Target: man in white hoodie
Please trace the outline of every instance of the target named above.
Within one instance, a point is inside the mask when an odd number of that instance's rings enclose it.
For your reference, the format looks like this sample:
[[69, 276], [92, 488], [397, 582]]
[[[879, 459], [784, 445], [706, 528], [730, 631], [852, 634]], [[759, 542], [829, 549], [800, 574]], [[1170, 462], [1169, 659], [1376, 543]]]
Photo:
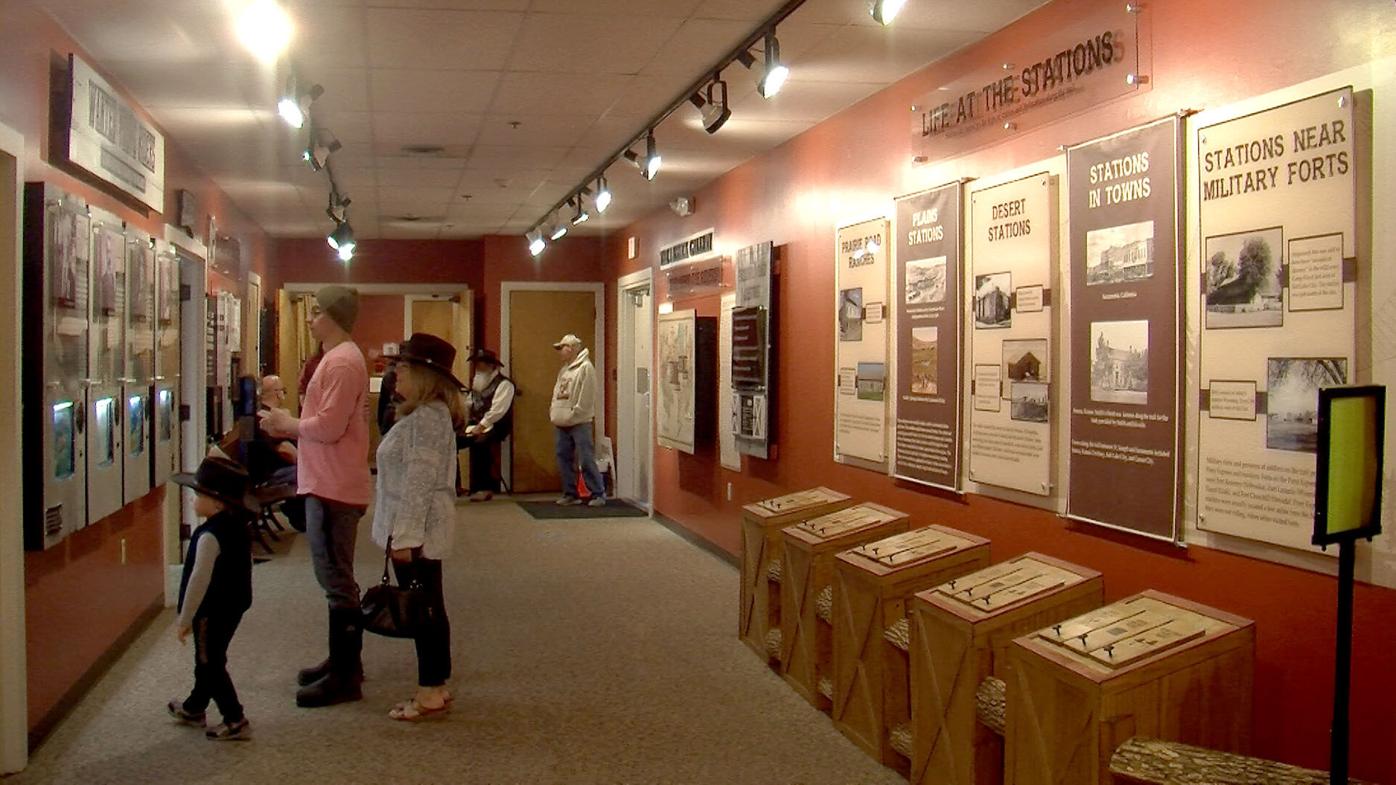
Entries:
[[592, 427], [595, 411], [596, 390], [595, 369], [581, 340], [575, 335], [569, 333], [552, 345], [558, 350], [562, 363], [553, 392], [550, 409], [550, 419], [555, 428], [555, 448], [563, 494], [556, 503], [561, 506], [582, 504], [577, 491], [577, 467], [579, 463], [589, 496], [588, 506], [600, 507], [606, 504], [603, 481], [595, 461]]

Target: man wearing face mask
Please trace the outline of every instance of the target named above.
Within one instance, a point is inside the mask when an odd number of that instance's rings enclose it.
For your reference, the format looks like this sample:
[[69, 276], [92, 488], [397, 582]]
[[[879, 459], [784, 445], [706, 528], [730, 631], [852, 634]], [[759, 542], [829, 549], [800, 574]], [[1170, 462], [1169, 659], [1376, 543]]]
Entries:
[[469, 358], [473, 371], [468, 399], [470, 423], [464, 431], [470, 451], [470, 502], [489, 501], [499, 489], [495, 468], [497, 451], [496, 446], [509, 436], [512, 426], [512, 405], [516, 390], [514, 382], [502, 373], [502, 364], [494, 352], [487, 349], [477, 349]]

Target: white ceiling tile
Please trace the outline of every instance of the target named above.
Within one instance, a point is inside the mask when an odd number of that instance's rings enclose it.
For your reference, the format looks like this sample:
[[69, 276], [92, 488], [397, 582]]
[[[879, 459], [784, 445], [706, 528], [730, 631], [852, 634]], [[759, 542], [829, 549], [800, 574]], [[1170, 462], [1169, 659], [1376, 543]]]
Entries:
[[379, 189], [388, 188], [418, 189], [437, 188], [455, 189], [460, 179], [460, 170], [412, 169], [379, 169], [377, 175]]
[[371, 5], [376, 7], [409, 8], [421, 8], [426, 7], [444, 9], [490, 11], [524, 11], [528, 10], [531, 0], [372, 0]]
[[468, 113], [483, 112], [492, 100], [499, 78], [499, 73], [480, 71], [432, 71], [376, 68], [370, 74], [370, 93], [373, 110], [377, 112], [420, 112], [432, 109], [448, 108], [452, 111]]
[[588, 115], [598, 118], [635, 87], [636, 77], [623, 75], [586, 73], [575, 75], [513, 71], [503, 75], [489, 112], [495, 115]]
[[569, 150], [567, 146], [553, 145], [492, 145], [478, 144], [472, 151], [467, 165], [467, 169], [479, 169], [509, 173], [515, 170], [538, 169], [550, 169], [558, 165]]
[[410, 154], [403, 151], [400, 146], [386, 145], [376, 145], [374, 164], [379, 169], [447, 169], [459, 171], [465, 167], [468, 151], [462, 146], [447, 146], [444, 152], [437, 154]]
[[373, 115], [373, 137], [379, 144], [427, 144], [447, 146], [468, 146], [474, 143], [482, 123], [483, 115], [468, 113], [382, 112]]
[[749, 28], [765, 20], [783, 4], [783, 0], [703, 0], [695, 10], [693, 17], [742, 21], [749, 23]]
[[[645, 118], [652, 117], [676, 98], [679, 92], [686, 89], [696, 81], [699, 75], [697, 69], [690, 73], [652, 73], [648, 69], [634, 78], [629, 89], [615, 100], [606, 116], [620, 115], [624, 116], [641, 115]], [[643, 122], [643, 118], [636, 121]]]
[[777, 121], [821, 121], [881, 89], [881, 85], [852, 83], [796, 81], [793, 77], [774, 99], [767, 99], [755, 93], [737, 102], [733, 108], [735, 116], [750, 111], [755, 116]]
[[573, 73], [636, 74], [658, 53], [662, 44], [677, 30], [680, 23], [679, 19], [630, 16], [579, 16], [555, 14], [529, 14], [519, 34], [508, 67], [518, 70]]
[[367, 11], [368, 27], [368, 50], [371, 65], [378, 67], [470, 70], [500, 70], [504, 68], [524, 15], [518, 13], [482, 11], [424, 10], [371, 8]]
[[314, 117], [317, 128], [328, 132], [342, 143], [368, 143], [373, 141], [372, 115], [367, 112], [333, 111], [315, 112]]
[[437, 239], [441, 226], [435, 223], [416, 224], [393, 222], [380, 222], [380, 229], [377, 235], [383, 239]]
[[290, 45], [298, 63], [313, 68], [318, 66], [339, 67], [364, 67], [368, 65], [366, 53], [368, 44], [365, 28], [364, 11], [352, 8], [329, 13], [324, 7], [294, 1], [286, 7], [296, 23], [295, 35]]
[[[179, 107], [245, 108], [255, 97], [248, 87], [264, 79], [262, 70], [252, 66], [232, 66], [217, 69], [195, 68], [172, 68], [169, 64], [157, 61], [110, 61], [103, 64], [108, 72], [144, 106], [151, 109], [170, 106]], [[275, 82], [275, 77], [266, 77], [269, 82]], [[274, 108], [274, 102], [269, 107]]]
[[[966, 3], [959, 0], [916, 0], [907, 4], [894, 21], [891, 29], [964, 30], [986, 33], [998, 30], [1036, 8], [1045, 4], [1045, 0], [977, 0], [973, 3]], [[859, 25], [879, 26], [870, 14], [863, 14], [854, 19]]]
[[477, 140], [479, 145], [492, 146], [537, 147], [559, 147], [567, 150], [595, 123], [595, 117], [588, 115], [519, 115], [497, 116], [492, 115], [486, 117]]
[[791, 82], [809, 80], [890, 84], [942, 57], [976, 39], [979, 33], [963, 31], [849, 26], [835, 33], [793, 65]]
[[714, 19], [692, 19], [686, 21], [663, 46], [652, 62], [648, 63], [643, 73], [674, 74], [684, 76], [690, 83], [709, 69], [730, 50], [742, 43], [751, 33], [751, 23], [741, 21]]

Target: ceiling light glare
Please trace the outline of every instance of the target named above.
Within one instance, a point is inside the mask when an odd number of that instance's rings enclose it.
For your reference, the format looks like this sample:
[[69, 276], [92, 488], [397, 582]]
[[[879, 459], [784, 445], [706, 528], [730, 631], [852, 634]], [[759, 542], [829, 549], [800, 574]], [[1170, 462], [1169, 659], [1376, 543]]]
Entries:
[[240, 13], [235, 23], [237, 37], [259, 62], [266, 64], [275, 63], [287, 49], [295, 31], [294, 23], [283, 7], [274, 0], [253, 0]]
[[323, 94], [324, 90], [322, 86], [317, 84], [304, 93], [299, 93], [294, 77], [288, 80], [286, 91], [278, 102], [277, 108], [278, 113], [287, 124], [296, 129], [303, 128], [311, 104]]
[[764, 75], [758, 83], [758, 90], [763, 97], [771, 98], [778, 94], [789, 75], [789, 68], [781, 62], [779, 43], [773, 31], [767, 33], [765, 40], [765, 68]]
[[525, 237], [528, 242], [528, 247], [530, 254], [534, 257], [539, 256], [547, 245], [543, 239], [541, 230], [535, 228], [526, 233]]
[[890, 25], [906, 4], [906, 0], [874, 0], [870, 7], [870, 14], [875, 21], [884, 26]]
[[613, 198], [606, 179], [604, 176], [598, 179], [597, 184], [597, 191], [594, 202], [597, 213], [601, 214], [605, 212], [611, 204]]

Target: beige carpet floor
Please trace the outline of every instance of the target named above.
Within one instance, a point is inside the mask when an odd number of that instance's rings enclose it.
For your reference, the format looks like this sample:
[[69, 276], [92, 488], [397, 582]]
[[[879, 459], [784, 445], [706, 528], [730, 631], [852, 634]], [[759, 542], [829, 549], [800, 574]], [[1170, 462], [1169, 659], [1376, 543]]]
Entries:
[[[415, 725], [386, 719], [392, 703], [410, 696], [416, 678], [411, 642], [369, 637], [365, 645], [365, 700], [314, 711], [294, 707], [294, 672], [324, 656], [324, 604], [310, 570], [307, 544], [300, 537], [272, 561], [255, 567], [255, 601], [230, 649], [231, 672], [253, 725], [255, 739], [245, 743], [214, 743], [168, 719], [163, 704], [191, 686], [192, 652], [175, 641], [172, 612], [161, 615], [35, 752], [28, 769], [4, 783], [276, 783], [548, 785], [552, 783], [817, 785], [890, 784], [904, 781], [863, 754], [753, 656], [735, 637], [738, 576], [733, 567], [647, 519], [535, 521], [509, 501], [460, 506], [454, 557], [446, 563], [447, 605], [453, 628], [455, 710], [445, 719]], [[366, 519], [361, 527], [357, 569], [361, 585], [377, 580], [382, 556], [368, 539]]]

